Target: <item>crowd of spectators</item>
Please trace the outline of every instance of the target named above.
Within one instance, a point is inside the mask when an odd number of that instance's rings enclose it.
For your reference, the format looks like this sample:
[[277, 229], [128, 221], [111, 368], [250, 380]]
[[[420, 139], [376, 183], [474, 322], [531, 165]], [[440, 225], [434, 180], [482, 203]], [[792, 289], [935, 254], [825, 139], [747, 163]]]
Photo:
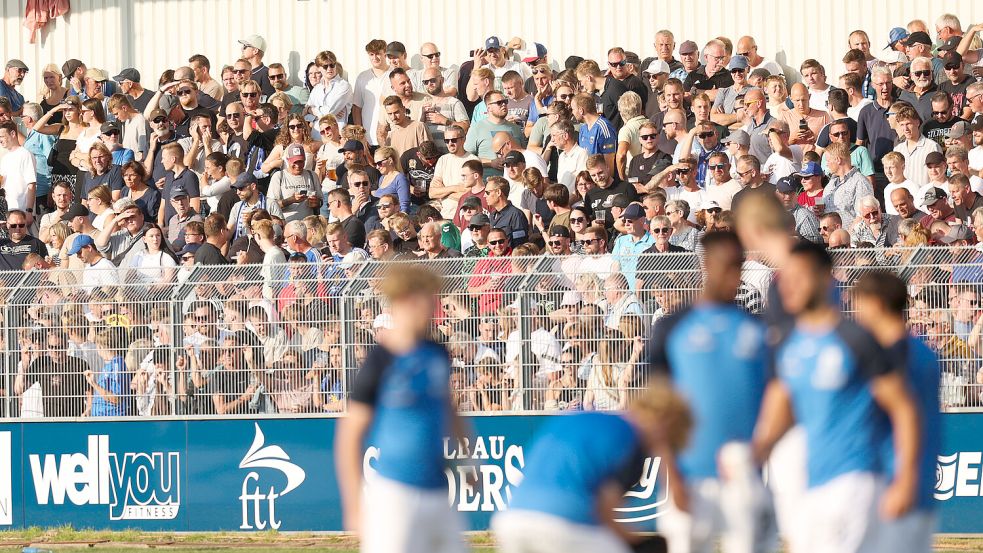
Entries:
[[[927, 336], [948, 362], [946, 405], [978, 405], [983, 324], [979, 306], [983, 266], [983, 171], [983, 23], [964, 28], [953, 14], [937, 18], [933, 35], [920, 19], [890, 31], [890, 43], [878, 50], [863, 29], [843, 38], [842, 66], [827, 68], [811, 58], [792, 69], [762, 56], [752, 36], [714, 38], [701, 46], [663, 29], [654, 35], [652, 57], [612, 47], [602, 62], [571, 55], [560, 64], [542, 43], [491, 36], [459, 66], [430, 42], [413, 57], [402, 42], [372, 39], [350, 73], [330, 50], [315, 54], [297, 83], [282, 64], [265, 60], [266, 40], [256, 35], [241, 39], [241, 57], [220, 68], [199, 54], [152, 80], [127, 67], [115, 74], [74, 59], [36, 69], [44, 83], [35, 103], [17, 90], [32, 68], [10, 59], [0, 80], [0, 269], [12, 314], [4, 331], [18, 413], [25, 416], [307, 412], [343, 410], [349, 374], [391, 322], [371, 287], [379, 267], [430, 259], [448, 283], [435, 330], [454, 355], [456, 400], [463, 410], [534, 409], [615, 409], [625, 404], [651, 321], [683, 307], [700, 284], [701, 236], [733, 227], [733, 210], [753, 195], [776, 195], [788, 211], [789, 233], [834, 249], [843, 267], [892, 266], [911, 284], [913, 330]], [[769, 294], [769, 260], [750, 258], [738, 300], [750, 312], [760, 313]], [[27, 299], [11, 295], [29, 270]], [[839, 279], [848, 286], [856, 270], [842, 269]]]

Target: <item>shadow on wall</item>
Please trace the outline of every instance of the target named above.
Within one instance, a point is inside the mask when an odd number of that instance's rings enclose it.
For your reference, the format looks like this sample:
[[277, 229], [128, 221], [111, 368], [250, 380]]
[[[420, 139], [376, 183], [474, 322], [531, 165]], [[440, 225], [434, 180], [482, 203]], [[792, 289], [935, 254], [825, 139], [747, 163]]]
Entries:
[[787, 65], [788, 58], [787, 53], [783, 50], [781, 50], [776, 52], [773, 59], [779, 64], [783, 71], [787, 85], [789, 87], [793, 84], [801, 81], [801, 76], [798, 68]]

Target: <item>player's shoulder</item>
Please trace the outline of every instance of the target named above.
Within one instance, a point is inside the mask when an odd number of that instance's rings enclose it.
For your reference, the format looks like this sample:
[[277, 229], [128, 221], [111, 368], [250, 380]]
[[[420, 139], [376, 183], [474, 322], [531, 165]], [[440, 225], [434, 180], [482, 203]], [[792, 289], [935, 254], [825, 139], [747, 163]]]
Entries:
[[687, 305], [673, 313], [660, 318], [656, 321], [653, 327], [653, 336], [666, 339], [685, 322], [691, 318], [694, 314], [694, 310], [692, 305]]
[[857, 354], [865, 354], [871, 352], [882, 352], [883, 348], [878, 343], [871, 333], [853, 320], [841, 317], [834, 330], [835, 335]]

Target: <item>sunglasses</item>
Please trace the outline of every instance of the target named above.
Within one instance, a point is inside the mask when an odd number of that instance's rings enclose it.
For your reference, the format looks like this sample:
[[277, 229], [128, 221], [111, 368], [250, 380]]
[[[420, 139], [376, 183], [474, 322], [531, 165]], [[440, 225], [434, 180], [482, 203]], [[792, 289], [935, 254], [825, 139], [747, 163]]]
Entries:
[[674, 230], [670, 227], [657, 227], [659, 228], [654, 228], [650, 230], [654, 234], [669, 234]]
[[627, 64], [627, 60], [622, 60], [618, 62], [614, 62], [608, 61], [608, 65], [611, 67], [623, 67]]
[[711, 137], [715, 135], [715, 133], [713, 132], [702, 132], [704, 133], [699, 133], [697, 136], [702, 139], [706, 139]]
[[586, 218], [584, 217], [572, 217], [568, 220], [572, 223], [576, 223], [577, 224], [586, 222]]
[[369, 181], [349, 181], [349, 184], [354, 187], [367, 187], [370, 185]]
[[647, 134], [645, 135], [641, 135], [639, 136], [640, 140], [646, 141], [649, 140], [654, 140], [657, 136], [657, 134]]
[[690, 172], [690, 168], [681, 168], [677, 170], [678, 173], [683, 174], [687, 174]]
[[376, 167], [380, 167], [386, 164], [389, 160], [387, 159], [384, 159], [376, 161], [375, 160], [374, 164]]
[[472, 231], [479, 231], [483, 229], [485, 227], [478, 225], [471, 225], [467, 228]]
[[508, 99], [502, 99], [497, 101], [491, 102], [489, 102], [489, 105], [496, 105], [500, 106], [505, 105], [508, 103]]
[[831, 227], [823, 225], [824, 226], [820, 226], [820, 230], [823, 231], [830, 232], [828, 231], [834, 230]]
[[436, 53], [428, 54], [421, 54], [423, 58], [424, 57], [431, 60], [435, 58], [437, 58], [441, 56], [441, 52], [434, 52]]
[[394, 204], [392, 203], [381, 203], [377, 204], [377, 207], [383, 209], [388, 209], [392, 208]]
[[236, 112], [226, 113], [226, 118], [238, 118], [242, 116], [242, 113]]
[[304, 129], [306, 125], [298, 124], [290, 124], [292, 125], [288, 125], [288, 129], [293, 130], [297, 130]]
[[493, 246], [503, 245], [507, 242], [503, 239], [499, 240], [489, 240], [489, 244]]
[[915, 77], [926, 77], [931, 76], [932, 72], [928, 70], [924, 70], [920, 71], [914, 71], [910, 74]]
[[257, 97], [259, 93], [255, 92], [248, 92], [250, 93], [245, 92], [241, 92], [239, 96], [246, 98]]
[[709, 170], [721, 170], [721, 171], [725, 170], [728, 166], [727, 164], [717, 164], [713, 165], [708, 165]]
[[464, 137], [455, 137], [451, 138], [445, 137], [445, 142], [450, 143], [454, 143], [465, 140], [464, 139]]
[[176, 90], [176, 95], [179, 96], [186, 96], [192, 94], [193, 90], [185, 88], [186, 89], [181, 89], [177, 91]]
[[745, 74], [743, 73], [747, 70], [744, 69], [736, 68], [734, 70], [733, 68], [730, 72], [732, 75], [737, 74]]
[[932, 111], [933, 118], [934, 117], [938, 117], [947, 115], [950, 112], [946, 111]]
[[573, 98], [574, 94], [568, 94], [564, 95], [557, 95], [557, 98], [562, 101], [565, 101], [570, 99]]
[[422, 81], [423, 85], [428, 85], [437, 83], [439, 79], [435, 77], [436, 78], [427, 79]]
[[285, 74], [269, 74], [268, 76], [270, 80], [279, 80], [285, 78]]
[[593, 238], [591, 239], [585, 239], [574, 242], [577, 244], [584, 245], [589, 245], [595, 242], [599, 242], [601, 240], [597, 238]]
[[718, 214], [722, 212], [722, 208], [708, 208], [706, 211], [711, 214]]
[[563, 245], [563, 242], [560, 240], [552, 240], [548, 242], [548, 245], [552, 247], [558, 247]]
[[194, 255], [184, 255], [186, 256], [182, 256], [182, 261], [192, 261], [195, 259]]
[[837, 138], [845, 138], [849, 137], [849, 131], [841, 131], [843, 132], [831, 133], [830, 132], [830, 136]]
[[7, 227], [11, 229], [15, 229], [26, 228], [26, 224], [8, 224]]
[[161, 124], [165, 122], [166, 120], [167, 119], [163, 117], [159, 117], [151, 121], [156, 124]]
[[116, 130], [111, 130], [102, 134], [106, 136], [118, 136], [121, 134], [120, 131]]
[[[537, 69], [539, 70], [534, 70], [532, 71], [533, 75], [546, 74], [550, 74], [551, 72], [550, 70], [542, 69]], [[537, 63], [535, 62], [530, 62], [533, 63]]]
[[233, 72], [235, 74], [245, 74], [249, 72], [249, 70], [247, 69], [233, 69], [232, 73]]
[[945, 66], [944, 64], [944, 69], [950, 71], [959, 69], [961, 66], [961, 64], [946, 64]]

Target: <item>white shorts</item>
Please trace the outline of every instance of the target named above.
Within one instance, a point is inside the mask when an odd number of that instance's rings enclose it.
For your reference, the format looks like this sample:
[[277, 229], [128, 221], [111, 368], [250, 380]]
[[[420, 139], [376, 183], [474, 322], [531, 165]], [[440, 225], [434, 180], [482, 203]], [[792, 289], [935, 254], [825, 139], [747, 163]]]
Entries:
[[801, 533], [795, 527], [795, 523], [798, 519], [799, 503], [807, 488], [807, 440], [804, 426], [795, 426], [787, 431], [785, 435], [775, 444], [766, 467], [767, 484], [772, 493], [779, 533], [788, 543], [793, 552], [800, 551], [796, 539]]
[[878, 545], [881, 552], [886, 553], [930, 553], [933, 549], [933, 537], [936, 527], [936, 515], [933, 511], [917, 510], [895, 520], [881, 522], [878, 538]]
[[460, 515], [450, 508], [446, 489], [434, 490], [425, 490], [376, 476], [366, 484], [361, 520], [362, 529], [360, 551], [364, 553], [465, 553], [466, 548], [461, 535], [462, 527]]
[[879, 551], [877, 540], [880, 524], [878, 512], [879, 501], [884, 488], [881, 478], [873, 473], [854, 472], [839, 476], [820, 486], [808, 490], [803, 497], [796, 526], [799, 536], [795, 541], [794, 553], [869, 553]]
[[722, 539], [721, 550], [725, 553], [761, 553], [773, 551], [776, 547], [774, 513], [770, 496], [759, 480], [754, 488], [723, 484], [718, 479], [704, 479], [688, 483], [689, 512], [679, 511], [671, 501], [667, 510], [658, 520], [658, 530], [666, 537], [669, 553], [712, 553], [717, 551], [716, 543], [718, 538]]
[[631, 549], [611, 530], [602, 526], [591, 526], [572, 523], [561, 518], [543, 513], [517, 510], [500, 512], [492, 518], [492, 529], [501, 553], [631, 553]]

